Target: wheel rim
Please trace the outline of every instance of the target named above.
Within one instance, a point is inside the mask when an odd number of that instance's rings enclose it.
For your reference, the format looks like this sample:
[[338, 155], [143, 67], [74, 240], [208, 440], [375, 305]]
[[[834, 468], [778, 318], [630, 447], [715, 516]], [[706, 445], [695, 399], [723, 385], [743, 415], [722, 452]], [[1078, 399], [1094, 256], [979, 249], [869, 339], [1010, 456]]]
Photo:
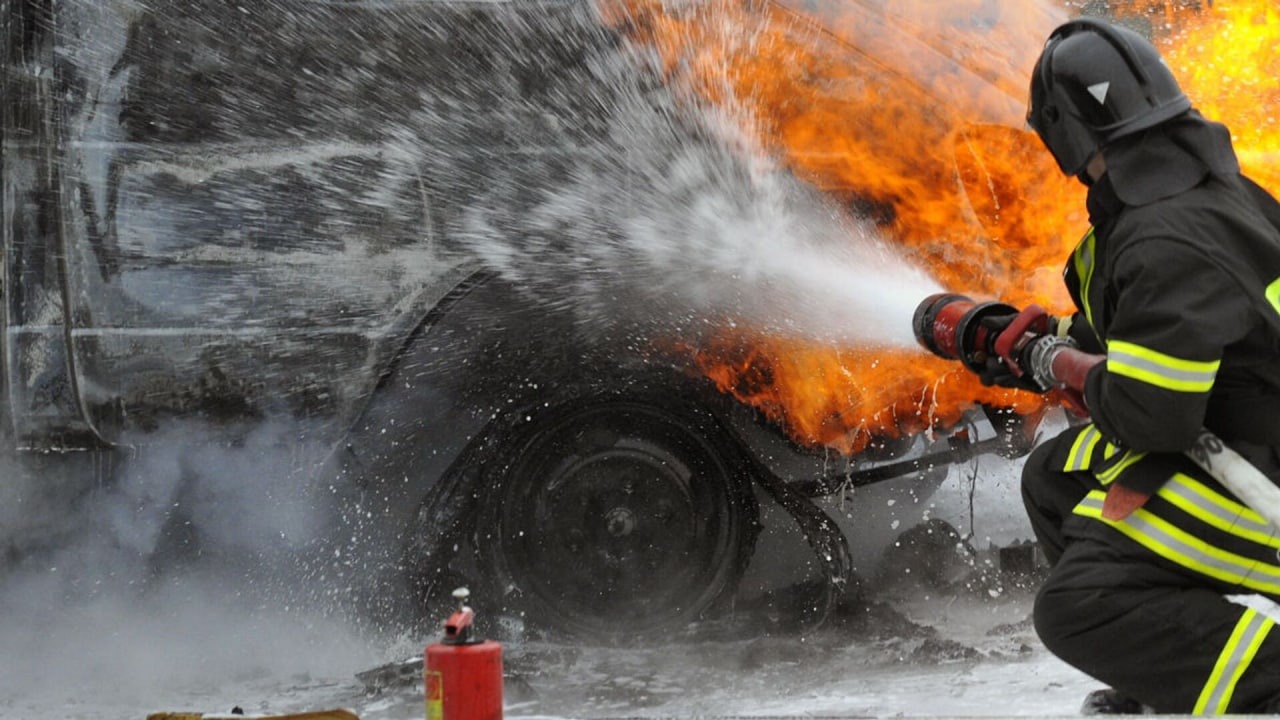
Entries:
[[517, 606], [534, 618], [559, 629], [597, 635], [630, 634], [692, 619], [709, 607], [737, 578], [741, 570], [749, 513], [750, 486], [722, 449], [707, 439], [713, 435], [685, 416], [645, 404], [613, 402], [572, 410], [539, 425], [508, 465], [494, 503], [490, 501], [492, 534], [482, 545], [502, 588], [519, 592]]

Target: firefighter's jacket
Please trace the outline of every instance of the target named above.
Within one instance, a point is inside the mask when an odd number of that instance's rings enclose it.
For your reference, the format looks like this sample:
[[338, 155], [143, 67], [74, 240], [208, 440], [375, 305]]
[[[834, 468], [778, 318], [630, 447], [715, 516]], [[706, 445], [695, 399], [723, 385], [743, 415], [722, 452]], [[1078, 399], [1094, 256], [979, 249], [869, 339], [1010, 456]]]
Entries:
[[[1089, 371], [1084, 392], [1092, 423], [1076, 429], [1074, 442], [1059, 442], [1061, 470], [1090, 473], [1097, 483], [1077, 506], [1064, 532], [1096, 534], [1102, 525], [1110, 526], [1169, 560], [1231, 585], [1280, 596], [1280, 534], [1185, 457], [1203, 425], [1252, 459], [1276, 481], [1280, 475], [1280, 295], [1280, 204], [1240, 173], [1225, 128], [1196, 118], [1200, 124], [1179, 137], [1152, 133], [1115, 162], [1109, 153], [1107, 174], [1089, 189], [1090, 229], [1069, 258], [1064, 278], [1078, 310], [1072, 332], [1086, 351], [1105, 352], [1106, 360]], [[1102, 519], [1102, 501], [1111, 482], [1154, 494], [1140, 509], [1120, 521]], [[1192, 142], [1205, 146], [1188, 152]]]

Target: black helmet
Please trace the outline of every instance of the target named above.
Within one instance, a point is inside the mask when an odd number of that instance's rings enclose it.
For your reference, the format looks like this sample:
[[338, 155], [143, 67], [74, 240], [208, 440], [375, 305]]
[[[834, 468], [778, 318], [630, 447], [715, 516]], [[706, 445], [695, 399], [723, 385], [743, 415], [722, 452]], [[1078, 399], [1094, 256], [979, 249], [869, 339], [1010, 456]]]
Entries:
[[1051, 34], [1033, 70], [1027, 120], [1056, 159], [1064, 174], [1080, 176], [1097, 150], [1119, 138], [1147, 129], [1190, 110], [1191, 104], [1154, 46], [1137, 32], [1093, 18], [1082, 18], [1063, 24]]

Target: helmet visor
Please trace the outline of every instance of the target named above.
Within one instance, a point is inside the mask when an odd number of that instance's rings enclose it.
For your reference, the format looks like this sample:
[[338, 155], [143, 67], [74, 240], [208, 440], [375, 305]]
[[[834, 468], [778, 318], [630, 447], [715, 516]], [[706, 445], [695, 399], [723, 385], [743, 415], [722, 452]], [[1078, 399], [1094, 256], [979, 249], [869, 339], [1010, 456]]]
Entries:
[[1052, 57], [1054, 42], [1047, 46], [1032, 74], [1027, 121], [1053, 156], [1063, 173], [1070, 176], [1077, 176], [1082, 172], [1099, 146], [1097, 138], [1087, 125], [1076, 116], [1074, 100], [1066, 95], [1061, 83], [1053, 83], [1050, 70], [1045, 67], [1046, 60]]

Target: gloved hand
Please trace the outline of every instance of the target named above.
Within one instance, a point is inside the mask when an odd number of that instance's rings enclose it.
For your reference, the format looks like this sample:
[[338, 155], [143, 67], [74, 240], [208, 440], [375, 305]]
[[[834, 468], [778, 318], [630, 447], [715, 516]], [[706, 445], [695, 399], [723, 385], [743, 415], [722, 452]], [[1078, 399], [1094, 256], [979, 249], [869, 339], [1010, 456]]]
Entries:
[[1054, 383], [1046, 377], [1038, 377], [1030, 371], [1030, 351], [1036, 340], [1043, 338], [1053, 338], [1052, 329], [1056, 324], [1053, 318], [1040, 306], [1033, 304], [1016, 314], [1005, 314], [982, 318], [979, 323], [994, 340], [990, 342], [991, 353], [986, 362], [984, 371], [978, 374], [984, 385], [1014, 388], [1043, 393], [1052, 388]]
[[979, 374], [979, 378], [983, 385], [1025, 390], [1038, 393], [1043, 393], [1047, 390], [1042, 387], [1029, 374], [1016, 375], [1012, 367], [1001, 358], [997, 356], [990, 356], [985, 363], [985, 368]]

